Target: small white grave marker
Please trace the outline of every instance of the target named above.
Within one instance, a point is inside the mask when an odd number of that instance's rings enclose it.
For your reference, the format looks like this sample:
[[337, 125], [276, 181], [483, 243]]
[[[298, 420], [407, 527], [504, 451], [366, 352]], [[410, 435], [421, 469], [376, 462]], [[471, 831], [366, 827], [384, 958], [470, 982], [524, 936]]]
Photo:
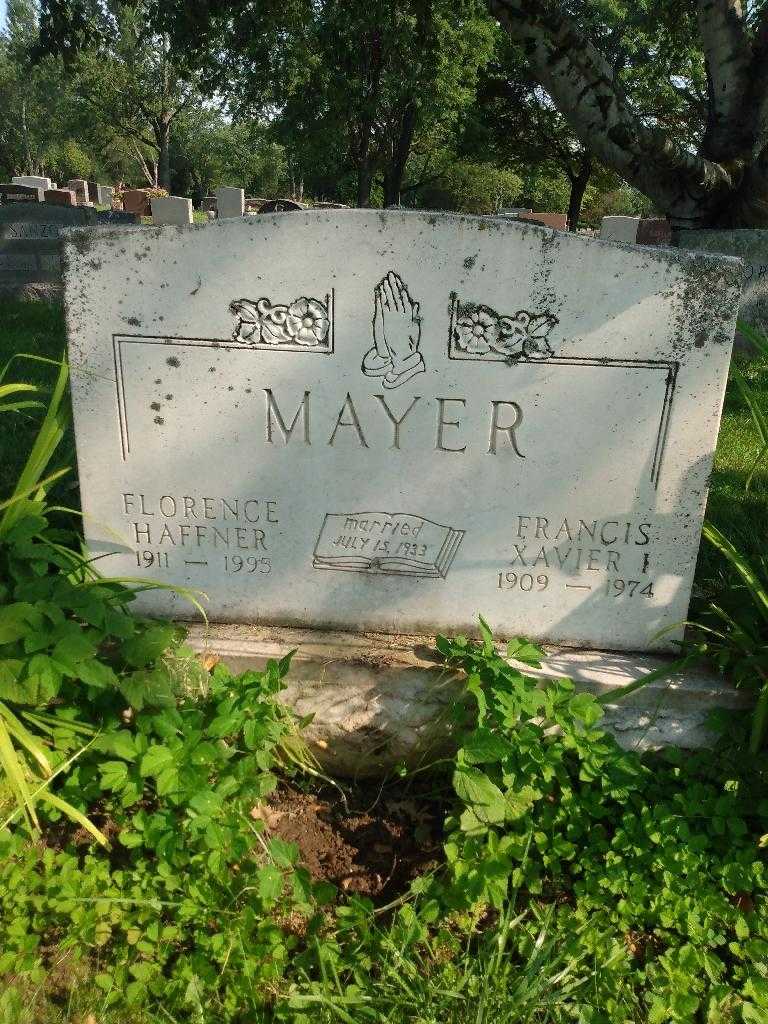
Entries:
[[635, 244], [640, 222], [640, 217], [620, 216], [607, 216], [602, 218], [600, 232], [601, 240]]
[[[147, 237], [143, 231], [82, 232], [67, 245], [67, 308], [76, 432], [87, 540], [105, 572], [200, 587], [213, 620], [423, 633], [473, 629], [480, 612], [498, 632], [611, 649], [671, 649], [687, 611], [730, 354], [741, 272], [738, 261], [673, 250], [629, 249], [512, 221], [404, 211], [308, 211], [225, 221]], [[190, 615], [189, 605], [170, 592], [141, 594], [140, 607], [158, 615]]]
[[173, 196], [151, 198], [151, 205], [153, 225], [187, 225], [193, 223], [193, 208], [191, 199]]
[[217, 190], [216, 195], [216, 208], [219, 219], [238, 217], [244, 216], [245, 210], [245, 192], [242, 188], [226, 187], [222, 187]]

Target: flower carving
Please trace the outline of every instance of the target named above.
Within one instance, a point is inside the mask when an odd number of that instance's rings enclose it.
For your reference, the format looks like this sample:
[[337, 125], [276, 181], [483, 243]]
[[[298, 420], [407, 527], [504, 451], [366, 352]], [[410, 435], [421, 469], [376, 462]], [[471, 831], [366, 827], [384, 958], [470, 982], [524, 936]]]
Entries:
[[327, 336], [330, 324], [326, 308], [322, 303], [315, 299], [303, 297], [296, 300], [287, 307], [286, 328], [297, 343], [310, 346], [314, 346], [323, 343]]
[[497, 353], [510, 362], [522, 360], [546, 360], [555, 354], [548, 340], [548, 335], [558, 322], [557, 318], [548, 313], [536, 314], [521, 310], [511, 315], [500, 315], [487, 306], [456, 303], [456, 318], [453, 333], [453, 340], [458, 348], [470, 355], [488, 355], [490, 359], [499, 358], [492, 353]]
[[485, 307], [480, 306], [458, 318], [456, 323], [455, 332], [457, 343], [466, 351], [473, 354], [485, 354], [497, 346], [499, 338], [499, 327], [498, 318], [494, 312]]
[[237, 319], [233, 335], [234, 341], [249, 345], [280, 346], [284, 345], [310, 347], [327, 346], [330, 326], [330, 319], [327, 305], [316, 298], [301, 297], [288, 304], [273, 304], [270, 299], [264, 297], [255, 301], [243, 299], [233, 301], [230, 305], [230, 310]]

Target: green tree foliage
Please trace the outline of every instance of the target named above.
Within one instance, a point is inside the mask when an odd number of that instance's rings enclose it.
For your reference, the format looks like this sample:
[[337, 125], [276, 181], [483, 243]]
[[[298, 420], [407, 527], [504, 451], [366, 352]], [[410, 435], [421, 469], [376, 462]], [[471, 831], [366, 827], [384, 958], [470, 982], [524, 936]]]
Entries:
[[176, 120], [173, 127], [170, 150], [173, 173], [171, 181], [176, 194], [190, 194], [197, 200], [222, 185], [233, 185], [244, 188], [249, 196], [269, 198], [283, 194], [287, 188], [287, 163], [284, 149], [258, 121], [231, 123], [223, 117], [220, 111], [205, 106], [184, 111]]
[[[176, 45], [202, 48], [201, 64], [214, 82], [231, 90], [233, 110], [238, 114], [272, 110], [275, 136], [285, 148], [289, 173], [296, 193], [338, 194], [349, 174], [355, 175], [354, 194], [348, 197], [360, 206], [371, 205], [378, 185], [385, 206], [400, 201], [409, 159], [419, 148], [423, 137], [453, 131], [462, 112], [474, 101], [477, 71], [491, 56], [495, 29], [479, 0], [393, 0], [362, 4], [354, 0], [292, 0], [276, 10], [272, 4], [207, 2], [196, 6], [194, 16], [179, 3], [165, 6], [166, 20]], [[204, 55], [212, 37], [226, 56], [227, 83], [216, 76], [222, 61]]]
[[79, 114], [71, 91], [67, 84], [62, 60], [53, 56], [37, 63], [32, 58], [37, 39], [37, 29], [34, 7], [30, 0], [9, 0], [6, 31], [0, 35], [0, 171], [6, 179], [12, 175], [56, 172], [60, 169], [69, 169], [72, 163], [83, 165], [83, 160], [64, 160], [64, 146], [77, 146], [76, 138], [80, 132]]
[[494, 214], [502, 207], [512, 205], [521, 192], [522, 184], [520, 177], [511, 170], [499, 168], [488, 162], [478, 163], [453, 159], [449, 161], [440, 175], [432, 184], [424, 187], [420, 197], [421, 205], [430, 208], [453, 210], [474, 214]]

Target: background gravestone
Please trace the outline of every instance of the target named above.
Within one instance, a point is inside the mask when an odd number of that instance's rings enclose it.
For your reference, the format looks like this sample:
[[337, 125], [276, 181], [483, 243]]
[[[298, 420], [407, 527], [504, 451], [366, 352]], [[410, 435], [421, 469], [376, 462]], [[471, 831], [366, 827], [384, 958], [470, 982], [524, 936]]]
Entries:
[[140, 218], [137, 214], [122, 210], [100, 210], [96, 212], [96, 220], [97, 224], [105, 226], [120, 225], [136, 225], [141, 223]]
[[77, 205], [76, 200], [75, 193], [70, 190], [48, 189], [44, 191], [44, 201], [51, 204], [69, 207]]
[[[211, 620], [413, 633], [469, 630], [481, 612], [496, 630], [573, 645], [629, 650], [672, 650], [685, 621], [729, 360], [741, 272], [737, 261], [669, 249], [621, 248], [508, 220], [406, 212], [309, 210], [158, 233], [149, 249], [141, 232], [90, 233], [68, 246], [67, 300], [77, 440], [87, 536], [94, 553], [114, 552], [117, 536], [126, 547], [103, 562], [106, 571], [199, 587], [208, 595]], [[172, 592], [141, 594], [138, 603], [153, 614], [190, 613]]]
[[32, 291], [47, 293], [55, 291], [61, 280], [61, 262], [60, 231], [64, 228], [84, 226], [95, 222], [94, 211], [82, 208], [70, 208], [49, 204], [26, 203], [0, 206], [0, 292], [7, 294], [21, 294]]
[[242, 217], [245, 212], [245, 193], [243, 189], [231, 187], [222, 187], [217, 190], [216, 197], [216, 207], [218, 218], [222, 219], [234, 217]]
[[561, 231], [567, 230], [567, 218], [566, 214], [546, 212], [534, 212], [517, 214], [520, 221], [527, 221], [535, 223]]
[[601, 240], [636, 244], [638, 229], [640, 222], [640, 217], [622, 216], [607, 216], [602, 218], [599, 236]]
[[84, 205], [90, 202], [88, 192], [88, 182], [84, 179], [71, 179], [66, 183], [66, 188], [72, 190], [75, 194], [78, 205]]
[[740, 317], [768, 336], [768, 229], [733, 229], [728, 230], [688, 230], [679, 232], [678, 244], [687, 249], [730, 255], [743, 259], [745, 265], [742, 297], [740, 307]]
[[28, 203], [39, 203], [44, 201], [44, 190], [41, 188], [11, 183], [4, 183], [0, 185], [0, 203], [5, 204]]
[[638, 223], [636, 239], [636, 245], [655, 245], [670, 246], [672, 242], [672, 231], [670, 223], [666, 218], [641, 218]]
[[153, 197], [151, 201], [151, 210], [154, 225], [187, 225], [193, 223], [193, 212], [192, 199], [174, 196]]
[[11, 177], [11, 183], [25, 185], [36, 188], [47, 189], [52, 189], [51, 179], [43, 176], [27, 175]]
[[145, 216], [149, 216], [151, 212], [150, 198], [147, 191], [142, 189], [131, 189], [123, 192], [122, 197], [122, 202], [124, 211], [135, 214], [140, 217]]

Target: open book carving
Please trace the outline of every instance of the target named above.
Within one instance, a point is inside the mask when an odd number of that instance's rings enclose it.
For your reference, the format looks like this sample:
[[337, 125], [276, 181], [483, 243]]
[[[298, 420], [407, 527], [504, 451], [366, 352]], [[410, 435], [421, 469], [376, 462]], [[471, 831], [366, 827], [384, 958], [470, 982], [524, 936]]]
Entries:
[[430, 521], [420, 516], [401, 513], [391, 514], [384, 512], [356, 512], [352, 513], [330, 513], [326, 515], [314, 550], [313, 567], [323, 569], [429, 578], [445, 578], [450, 568], [465, 532]]

